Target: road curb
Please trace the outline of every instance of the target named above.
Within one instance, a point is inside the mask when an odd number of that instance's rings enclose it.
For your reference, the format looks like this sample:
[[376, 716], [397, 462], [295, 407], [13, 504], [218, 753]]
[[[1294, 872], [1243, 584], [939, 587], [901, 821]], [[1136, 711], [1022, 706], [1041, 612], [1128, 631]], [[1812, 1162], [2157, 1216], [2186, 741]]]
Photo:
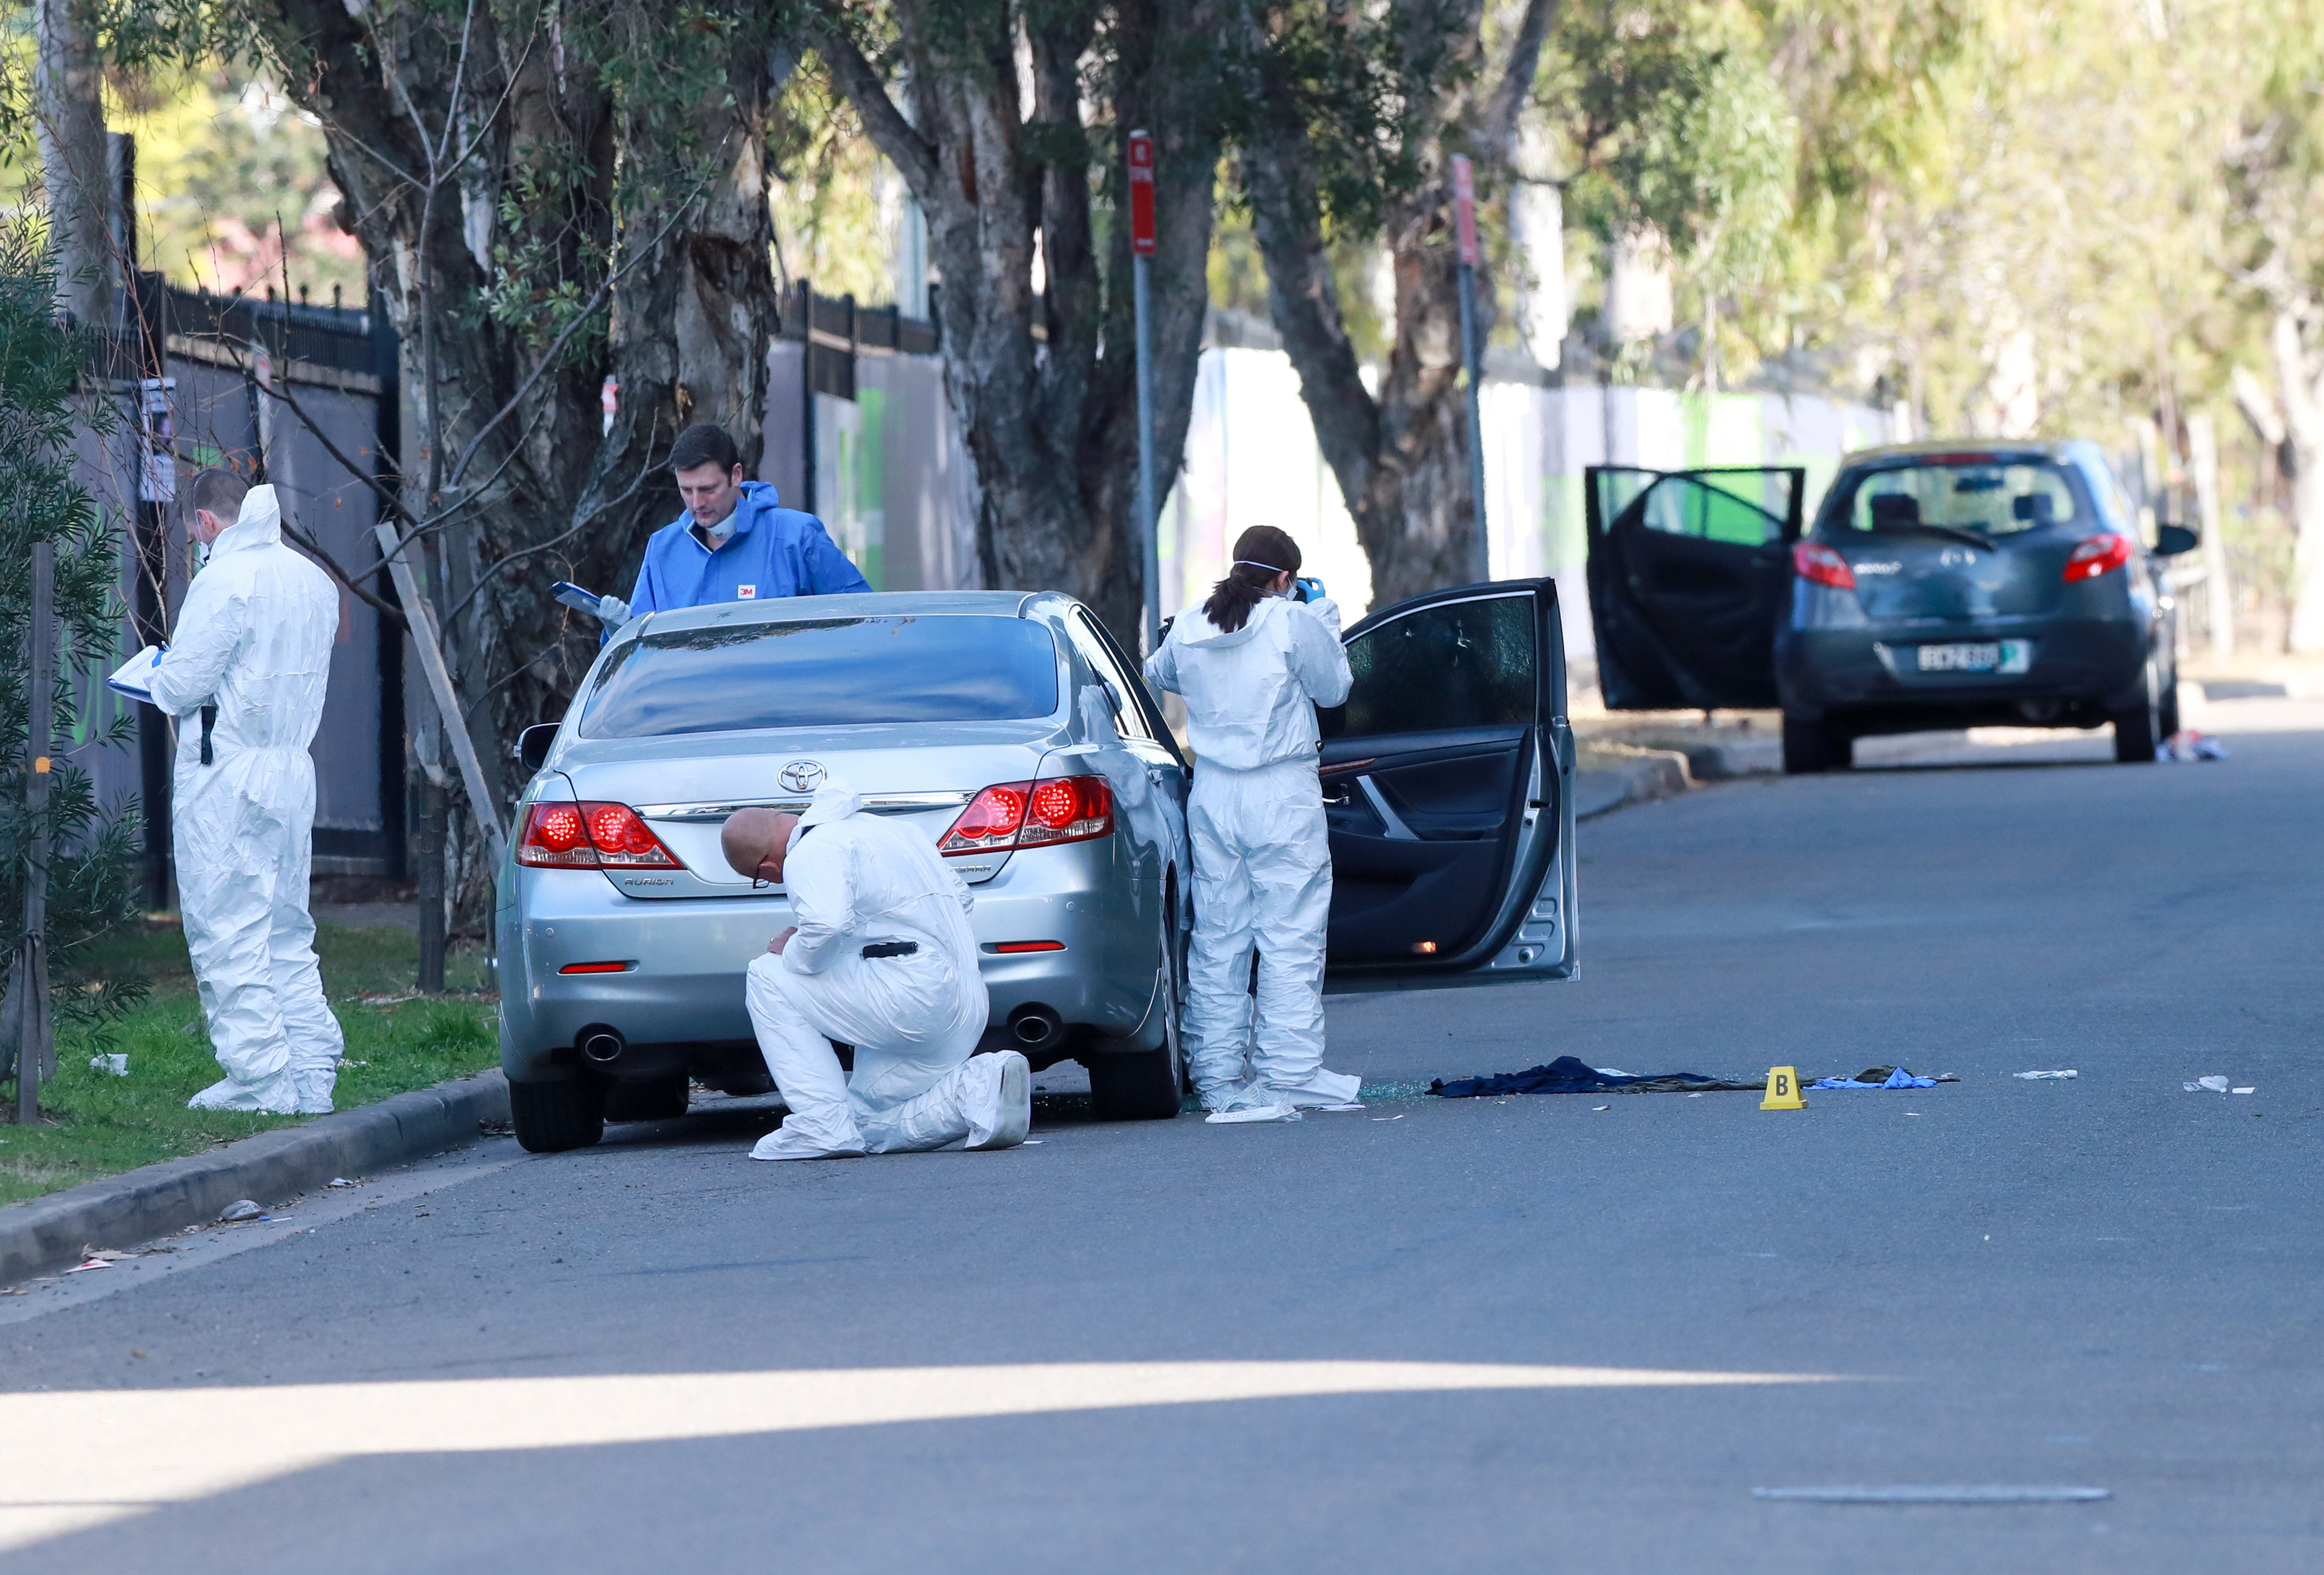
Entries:
[[263, 1133], [207, 1153], [155, 1164], [0, 1210], [0, 1283], [11, 1283], [77, 1262], [86, 1248], [125, 1248], [192, 1224], [207, 1223], [237, 1199], [277, 1202], [343, 1176], [353, 1177], [476, 1140], [479, 1121], [509, 1118], [508, 1088], [503, 1074], [495, 1069], [479, 1076], [405, 1094], [297, 1126]]
[[1645, 752], [1619, 766], [1577, 774], [1575, 820], [1593, 820], [1630, 805], [1652, 801], [1685, 792], [1692, 785], [1686, 756], [1674, 751]]

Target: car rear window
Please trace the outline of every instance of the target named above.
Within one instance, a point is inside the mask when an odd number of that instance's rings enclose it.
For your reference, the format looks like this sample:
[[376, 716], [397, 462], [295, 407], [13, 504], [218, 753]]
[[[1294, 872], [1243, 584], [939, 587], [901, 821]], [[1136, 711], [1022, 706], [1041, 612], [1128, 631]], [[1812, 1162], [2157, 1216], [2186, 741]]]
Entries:
[[1970, 530], [1989, 536], [2002, 536], [2057, 525], [2085, 523], [2088, 516], [2076, 479], [2064, 466], [2034, 457], [1968, 455], [1938, 457], [1909, 465], [1863, 471], [1843, 478], [1834, 505], [1823, 511], [1823, 531], [1908, 530], [1915, 523]]
[[727, 625], [648, 633], [612, 653], [591, 695], [579, 728], [585, 737], [622, 738], [758, 728], [1010, 719], [1050, 716], [1057, 705], [1056, 652], [1052, 634], [1042, 623], [1006, 616], [943, 616], [848, 618], [775, 624]]

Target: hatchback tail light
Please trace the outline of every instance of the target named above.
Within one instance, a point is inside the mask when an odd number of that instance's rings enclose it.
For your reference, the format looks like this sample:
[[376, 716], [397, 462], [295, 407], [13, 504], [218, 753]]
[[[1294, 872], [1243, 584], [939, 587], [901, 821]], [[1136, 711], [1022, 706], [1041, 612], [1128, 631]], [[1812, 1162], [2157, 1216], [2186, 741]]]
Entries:
[[1114, 829], [1111, 789], [1102, 775], [1082, 775], [990, 785], [975, 796], [938, 843], [939, 851], [946, 857], [1084, 840], [1111, 835]]
[[632, 807], [612, 801], [537, 801], [529, 807], [516, 855], [518, 864], [539, 867], [684, 867]]
[[2111, 533], [2087, 538], [2075, 547], [2063, 570], [2064, 582], [2073, 583], [2099, 577], [2127, 563], [2133, 545], [2127, 536]]
[[1836, 588], [1852, 590], [1856, 588], [1856, 579], [1849, 561], [1834, 549], [1823, 543], [1803, 541], [1794, 543], [1793, 561], [1795, 576], [1801, 579]]

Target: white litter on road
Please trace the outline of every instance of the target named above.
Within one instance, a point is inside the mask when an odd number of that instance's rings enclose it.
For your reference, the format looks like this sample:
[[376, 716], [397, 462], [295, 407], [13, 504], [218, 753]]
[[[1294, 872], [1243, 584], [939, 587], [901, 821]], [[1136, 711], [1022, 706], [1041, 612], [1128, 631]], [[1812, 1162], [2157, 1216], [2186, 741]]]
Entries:
[[2226, 1077], [2214, 1075], [2202, 1077], [2195, 1080], [2182, 1083], [2183, 1091], [2210, 1091], [2224, 1094], [2229, 1091], [2229, 1080]]
[[2016, 1078], [2023, 1080], [2070, 1079], [2078, 1079], [2078, 1070], [2032, 1070], [2013, 1074]]

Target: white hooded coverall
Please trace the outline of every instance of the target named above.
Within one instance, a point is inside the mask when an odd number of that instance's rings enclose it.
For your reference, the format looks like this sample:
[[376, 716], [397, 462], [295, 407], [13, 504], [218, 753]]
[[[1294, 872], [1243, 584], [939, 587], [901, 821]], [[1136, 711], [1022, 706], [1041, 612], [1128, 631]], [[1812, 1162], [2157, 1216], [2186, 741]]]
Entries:
[[[340, 601], [324, 571], [282, 542], [275, 488], [260, 485], [246, 494], [235, 522], [220, 533], [187, 593], [171, 644], [150, 678], [154, 703], [179, 719], [172, 786], [172, 839], [182, 923], [212, 1043], [227, 1079], [193, 1097], [190, 1108], [329, 1112], [344, 1036], [322, 993], [308, 901], [316, 787], [309, 746], [320, 722]], [[202, 708], [216, 706], [205, 764]]]
[[[1339, 1104], [1355, 1098], [1359, 1079], [1322, 1070], [1323, 1020], [1321, 995], [1332, 874], [1318, 772], [1318, 738], [1314, 706], [1343, 703], [1352, 682], [1335, 604], [1326, 598], [1302, 604], [1270, 596], [1258, 603], [1241, 630], [1222, 632], [1196, 608], [1182, 615], [1144, 670], [1148, 682], [1183, 696], [1196, 761], [1186, 820], [1193, 848], [1194, 912], [1185, 1026], [1192, 1073], [1207, 1109], [1226, 1110], [1261, 1105]], [[1255, 1023], [1250, 985], [1253, 946], [1259, 953]]]
[[[786, 1120], [754, 1148], [753, 1159], [783, 1160], [936, 1149], [963, 1139], [985, 1147], [1007, 1116], [1000, 1081], [1017, 1055], [972, 1055], [988, 1020], [989, 1002], [966, 913], [973, 898], [924, 832], [861, 811], [862, 798], [844, 783], [827, 781], [801, 820], [786, 857], [784, 881], [798, 929], [781, 953], [760, 955], [747, 969], [746, 1000], [762, 1054], [789, 1112]], [[866, 959], [863, 947], [893, 940], [917, 943], [911, 955]], [[853, 1046], [853, 1078], [839, 1066], [834, 1040]], [[1016, 1102], [1030, 1099], [1019, 1075]]]

